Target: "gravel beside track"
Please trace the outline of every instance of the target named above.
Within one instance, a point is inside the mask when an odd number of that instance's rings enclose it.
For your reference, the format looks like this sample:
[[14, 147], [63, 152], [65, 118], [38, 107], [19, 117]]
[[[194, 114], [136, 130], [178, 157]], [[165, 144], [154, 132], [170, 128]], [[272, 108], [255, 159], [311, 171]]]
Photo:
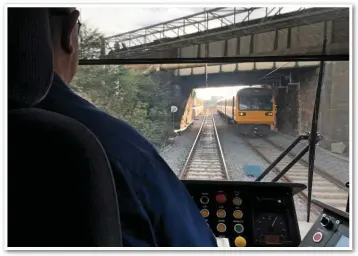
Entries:
[[160, 154], [167, 163], [171, 168], [176, 175], [179, 175], [185, 163], [185, 161], [189, 153], [193, 143], [200, 128], [204, 116], [199, 116], [192, 125], [187, 128], [180, 136], [175, 137], [175, 143], [167, 146], [160, 151]]
[[[264, 170], [268, 165], [268, 163], [247, 146], [244, 140], [235, 134], [235, 129], [234, 125], [230, 125], [221, 117], [217, 114], [215, 114], [215, 120], [222, 147], [226, 162], [227, 167], [231, 180], [240, 181], [253, 181], [255, 178], [248, 177], [245, 175], [244, 168], [245, 165], [250, 164], [261, 165]], [[274, 178], [275, 174], [271, 173], [265, 177], [263, 181], [269, 181]]]
[[[244, 138], [238, 136], [234, 125], [229, 125], [226, 120], [213, 111], [216, 126], [225, 160], [227, 170], [230, 180], [235, 181], [254, 181], [255, 177], [246, 177], [244, 170], [244, 165], [251, 164], [260, 165], [263, 170], [270, 164], [254, 151], [247, 143]], [[160, 154], [172, 169], [175, 174], [179, 176], [185, 163], [202, 123], [204, 116], [200, 116], [188, 129], [179, 136], [176, 137], [174, 144], [169, 145], [160, 151]], [[301, 196], [296, 195], [294, 198], [297, 215], [299, 221], [306, 221], [306, 200]], [[276, 176], [277, 172], [273, 170], [261, 181], [265, 182], [270, 181]], [[310, 222], [313, 222], [319, 216], [317, 210], [311, 210], [311, 215]], [[282, 178], [277, 182], [289, 182]]]
[[[236, 125], [230, 124], [222, 117], [218, 114], [215, 115], [216, 124], [227, 166], [228, 172], [232, 180], [241, 181], [254, 181], [256, 178], [247, 177], [243, 169], [246, 164], [250, 164], [261, 165], [263, 171], [270, 164], [254, 151], [248, 144], [245, 138], [239, 136], [236, 131], [235, 126]], [[306, 221], [307, 211], [307, 206], [306, 199], [299, 195], [295, 195], [294, 199], [298, 221]], [[269, 182], [279, 173], [273, 169], [261, 182]], [[312, 209], [310, 215], [310, 222], [314, 222], [318, 216], [319, 212], [317, 209]], [[288, 181], [282, 178], [277, 182], [283, 182], [287, 183]]]

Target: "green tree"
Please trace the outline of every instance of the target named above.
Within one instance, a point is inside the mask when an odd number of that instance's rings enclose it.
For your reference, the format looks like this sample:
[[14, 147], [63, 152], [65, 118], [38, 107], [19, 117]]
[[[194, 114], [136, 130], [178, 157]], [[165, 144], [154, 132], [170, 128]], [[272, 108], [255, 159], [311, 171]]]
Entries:
[[[150, 75], [145, 75], [142, 71], [132, 69], [117, 65], [97, 65], [95, 66], [80, 66], [72, 85], [74, 89], [82, 96], [94, 104], [99, 108], [114, 116], [127, 122], [137, 129], [157, 147], [162, 146], [171, 130], [169, 109], [170, 105], [170, 93], [169, 86], [159, 79]], [[100, 57], [101, 37], [103, 36], [97, 31], [83, 26], [80, 36], [80, 40], [81, 58], [91, 59]]]
[[99, 58], [101, 54], [101, 50], [102, 42], [103, 35], [97, 31], [97, 29], [93, 30], [93, 29], [87, 27], [86, 24], [82, 24], [80, 32], [79, 34], [80, 48], [80, 58], [83, 59], [97, 59]]

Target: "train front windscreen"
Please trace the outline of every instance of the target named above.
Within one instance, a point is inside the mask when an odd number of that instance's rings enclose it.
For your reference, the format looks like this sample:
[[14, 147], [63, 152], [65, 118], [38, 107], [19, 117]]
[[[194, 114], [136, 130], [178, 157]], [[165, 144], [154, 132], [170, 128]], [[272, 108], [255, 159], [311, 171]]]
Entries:
[[[133, 127], [152, 145], [150, 154], [158, 152], [163, 159], [154, 169], [162, 168], [164, 173], [175, 174], [186, 187], [203, 218], [216, 236], [229, 239], [230, 246], [244, 247], [267, 246], [283, 247], [298, 246], [306, 223], [310, 225], [321, 216], [322, 207], [309, 203], [312, 197], [342, 211], [346, 210], [348, 191], [344, 184], [350, 180], [349, 166], [352, 141], [350, 137], [350, 64], [347, 58], [326, 61], [323, 66], [318, 56], [326, 48], [325, 59], [332, 54], [337, 58], [349, 49], [349, 8], [263, 7], [174, 8], [105, 7], [81, 8], [81, 25], [78, 29], [80, 65], [70, 87], [79, 95], [103, 111]], [[113, 138], [107, 140], [123, 147], [128, 143], [138, 150], [138, 154], [127, 152], [111, 152], [109, 157], [116, 157], [121, 165], [128, 163], [132, 180], [136, 179], [135, 174], [147, 173], [148, 166], [141, 166], [137, 155], [145, 157], [140, 142], [123, 134], [119, 136], [94, 119], [91, 123], [101, 126], [97, 131]], [[320, 133], [313, 164], [307, 150], [315, 148], [308, 145], [314, 113], [320, 113], [316, 130]], [[328, 237], [314, 234], [307, 239], [318, 246]], [[317, 88], [322, 88], [318, 112], [314, 112]], [[345, 246], [347, 242], [344, 236], [333, 241], [339, 246]], [[169, 186], [165, 183], [144, 184], [155, 190], [155, 186]], [[327, 48], [321, 45], [328, 36]], [[308, 51], [314, 57], [306, 59]], [[139, 27], [130, 32], [128, 27]], [[311, 183], [313, 191], [306, 189]], [[322, 225], [317, 222], [316, 226], [319, 230]]]
[[252, 95], [248, 94], [250, 95], [240, 95], [239, 98], [239, 109], [248, 111], [252, 110], [263, 111], [272, 111], [273, 109], [273, 102], [272, 98], [273, 96], [272, 94], [258, 95]]
[[[307, 140], [302, 141], [273, 168], [260, 182], [262, 187], [254, 185], [255, 181], [272, 165], [280, 154], [295, 140], [296, 136], [310, 130], [305, 125], [309, 122], [313, 112], [313, 106], [307, 91], [295, 86], [280, 88], [273, 85], [266, 85], [257, 89], [260, 93], [244, 93], [244, 89], [232, 86], [232, 81], [240, 77], [239, 64], [235, 64], [238, 70], [227, 75], [227, 87], [219, 87], [215, 83], [215, 75], [208, 76], [208, 84], [193, 84], [193, 90], [185, 91], [183, 85], [189, 85], [188, 81], [200, 82], [196, 74], [181, 76], [178, 71], [175, 82], [161, 79], [155, 73], [148, 75], [146, 66], [140, 67], [134, 65], [80, 66], [72, 85], [79, 94], [110, 114], [127, 122], [140, 132], [155, 146], [162, 157], [175, 174], [187, 185], [188, 190], [202, 215], [217, 237], [228, 238], [230, 246], [248, 247], [263, 246], [297, 246], [305, 234], [307, 217], [307, 190], [302, 187], [295, 187], [297, 183], [308, 186], [308, 153], [292, 165], [284, 175], [276, 179], [279, 172], [283, 171], [305, 147]], [[313, 197], [328, 203], [341, 210], [345, 210], [349, 192], [339, 184], [349, 179], [348, 172], [349, 161], [345, 159], [343, 151], [338, 158], [327, 152], [326, 139], [319, 147], [326, 147], [325, 151], [320, 149], [317, 151], [313, 184]], [[264, 135], [242, 133], [238, 131], [238, 126], [260, 128], [269, 127]], [[309, 226], [320, 216], [321, 209], [314, 204], [309, 207], [310, 217]], [[313, 64], [304, 68], [304, 75], [315, 78], [318, 66]], [[324, 133], [338, 127], [338, 122], [334, 122], [331, 127], [319, 123], [320, 130]], [[341, 126], [348, 122], [342, 114], [325, 118], [322, 122], [340, 118]], [[321, 104], [326, 106], [335, 103], [327, 99], [329, 92], [324, 89]], [[274, 180], [278, 183], [275, 189], [265, 187], [267, 183]], [[348, 86], [341, 85], [340, 91], [342, 95], [348, 93]], [[336, 63], [335, 67], [348, 68], [348, 63]], [[258, 78], [272, 71], [264, 69]], [[203, 181], [203, 185], [193, 185], [192, 181]], [[321, 110], [327, 116], [330, 111], [328, 107]], [[294, 72], [291, 67], [280, 72]], [[287, 184], [294, 186], [280, 188], [280, 184]], [[331, 172], [331, 176], [324, 175], [321, 171]], [[252, 199], [258, 199], [256, 206], [252, 204]], [[221, 187], [216, 182], [228, 183]], [[197, 64], [196, 68], [200, 71], [202, 64]], [[261, 193], [263, 189], [271, 193]], [[170, 70], [170, 63], [166, 70]]]
[[[310, 131], [317, 85], [319, 81], [320, 62], [308, 60], [268, 60], [242, 62], [234, 60], [230, 63], [193, 61], [193, 58], [205, 58], [209, 56], [270, 56], [278, 52], [293, 52], [312, 47], [320, 52], [325, 32], [329, 30], [331, 44], [345, 44], [349, 41], [348, 8], [327, 8], [297, 9], [292, 16], [282, 13], [285, 8], [276, 9], [254, 8], [249, 11], [245, 8], [202, 10], [192, 16], [166, 22], [123, 34], [105, 36], [89, 27], [81, 26], [81, 59], [89, 61], [94, 58], [112, 63], [125, 59], [131, 59], [129, 63], [148, 58], [149, 64], [103, 65], [81, 65], [72, 86], [84, 97], [108, 113], [130, 124], [153, 144], [170, 168], [187, 186], [202, 215], [217, 237], [228, 237], [232, 246], [296, 246], [298, 236], [294, 221], [305, 222], [310, 213], [310, 223], [315, 222], [322, 210], [315, 205], [307, 206], [308, 191], [301, 186], [292, 193], [291, 188], [281, 184], [298, 184], [308, 185], [308, 152], [296, 163], [294, 158], [307, 147], [307, 135], [271, 169], [277, 158], [297, 137]], [[349, 191], [343, 186], [349, 179], [349, 61], [325, 62], [318, 131], [323, 135], [315, 156], [312, 197], [332, 205], [338, 209], [345, 210]], [[282, 19], [290, 19], [294, 26], [266, 31], [265, 20], [261, 19], [269, 15], [269, 24], [278, 22]], [[277, 189], [264, 188], [270, 192], [259, 190], [274, 180]], [[180, 63], [164, 62], [167, 57], [182, 58]], [[231, 32], [245, 30], [254, 31], [251, 35], [243, 35]], [[238, 24], [227, 29], [224, 24], [228, 20]], [[119, 8], [114, 13], [131, 12], [126, 8]], [[227, 13], [222, 23], [224, 9], [236, 14], [231, 16]], [[309, 24], [295, 23], [303, 21], [310, 16]], [[99, 10], [93, 9], [93, 16], [97, 17]], [[208, 35], [200, 30], [206, 26]], [[219, 27], [212, 28], [215, 19]], [[166, 13], [174, 10], [170, 8], [162, 11]], [[315, 19], [315, 25], [311, 27], [311, 19]], [[217, 182], [230, 185], [220, 187]], [[158, 63], [152, 63], [154, 58], [158, 58]], [[268, 175], [259, 179], [269, 169]], [[287, 171], [284, 175], [276, 176], [283, 171]], [[197, 24], [192, 22], [194, 18], [199, 20]], [[265, 30], [255, 33], [256, 28]], [[198, 186], [197, 181], [205, 182]], [[255, 180], [261, 185], [256, 187]], [[256, 207], [251, 203], [256, 200]], [[186, 63], [185, 58], [192, 59]]]

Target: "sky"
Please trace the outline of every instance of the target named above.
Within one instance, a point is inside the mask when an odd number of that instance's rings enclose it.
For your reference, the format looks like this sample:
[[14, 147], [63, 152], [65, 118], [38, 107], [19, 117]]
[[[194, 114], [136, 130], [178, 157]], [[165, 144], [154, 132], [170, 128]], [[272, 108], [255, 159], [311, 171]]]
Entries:
[[234, 86], [230, 87], [219, 87], [205, 88], [201, 88], [195, 89], [197, 97], [203, 100], [210, 100], [212, 96], [221, 96], [222, 98], [231, 97], [235, 95], [239, 89], [246, 87], [244, 86]]
[[[94, 7], [78, 8], [81, 13], [80, 21], [88, 26], [95, 29], [96, 28], [106, 36], [110, 36], [140, 28], [147, 26], [193, 14], [204, 11], [204, 7], [178, 7], [166, 8], [144, 7], [139, 8], [137, 7], [130, 7], [126, 6], [109, 8], [104, 5], [104, 7]], [[257, 9], [250, 15], [250, 19], [260, 18], [265, 15], [265, 9]], [[293, 7], [284, 7], [281, 13], [290, 12], [297, 10], [299, 6]], [[210, 21], [209, 28], [217, 27], [221, 25], [221, 21]], [[246, 13], [236, 14], [236, 20], [244, 19], [246, 17]], [[272, 15], [277, 11], [279, 7], [278, 7], [270, 14]], [[227, 18], [228, 20], [233, 21], [233, 16]], [[193, 26], [191, 30], [196, 30]], [[239, 9], [243, 7], [235, 7]]]
[[140, 8], [136, 7], [110, 8], [102, 7], [104, 8], [79, 8], [81, 14], [80, 21], [92, 28], [96, 28], [106, 36], [110, 36], [147, 26], [170, 20], [203, 11], [204, 8], [193, 7], [191, 8], [184, 7], [178, 8], [152, 8], [154, 7]]

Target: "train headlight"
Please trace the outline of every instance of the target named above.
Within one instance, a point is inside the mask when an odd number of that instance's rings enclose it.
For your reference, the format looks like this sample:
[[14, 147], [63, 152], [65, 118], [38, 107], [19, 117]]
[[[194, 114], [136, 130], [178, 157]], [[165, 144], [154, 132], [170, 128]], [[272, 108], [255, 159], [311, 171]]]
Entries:
[[265, 115], [268, 116], [272, 116], [274, 114], [271, 112], [266, 112]]
[[246, 112], [239, 112], [239, 116], [246, 116]]

